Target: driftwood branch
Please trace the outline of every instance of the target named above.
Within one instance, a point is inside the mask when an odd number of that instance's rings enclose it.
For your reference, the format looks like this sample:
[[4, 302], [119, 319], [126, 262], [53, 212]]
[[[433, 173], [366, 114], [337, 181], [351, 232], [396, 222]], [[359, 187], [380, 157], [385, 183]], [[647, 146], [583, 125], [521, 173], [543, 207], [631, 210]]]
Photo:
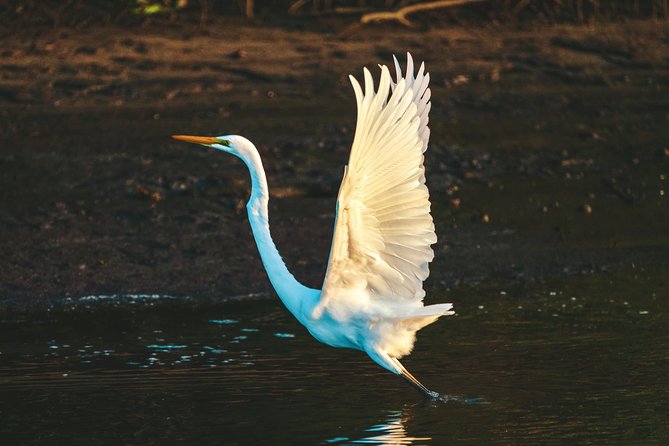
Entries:
[[305, 5], [310, 0], [299, 0], [294, 3], [291, 6], [288, 10], [289, 14], [293, 15], [297, 14], [297, 13], [301, 7]]
[[487, 0], [438, 0], [430, 2], [415, 4], [403, 7], [395, 11], [384, 11], [365, 14], [360, 18], [360, 24], [363, 25], [371, 22], [390, 21], [396, 21], [406, 26], [410, 27], [414, 25], [407, 17], [407, 16], [418, 12], [448, 7], [452, 7], [470, 3], [479, 3], [489, 1]]

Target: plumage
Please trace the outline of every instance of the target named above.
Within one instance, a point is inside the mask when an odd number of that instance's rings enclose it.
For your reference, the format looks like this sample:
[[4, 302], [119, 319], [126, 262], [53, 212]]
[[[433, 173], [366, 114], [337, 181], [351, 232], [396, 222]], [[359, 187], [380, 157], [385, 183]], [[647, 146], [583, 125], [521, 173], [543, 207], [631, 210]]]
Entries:
[[362, 279], [384, 272], [386, 264], [399, 273], [388, 278], [384, 290], [374, 286], [376, 299], [396, 300], [405, 299], [408, 305], [422, 305], [422, 282], [429, 274], [427, 263], [434, 257], [430, 245], [436, 241], [423, 165], [423, 153], [427, 147], [429, 135], [427, 113], [423, 116], [418, 111], [429, 111], [429, 77], [424, 74], [424, 64], [420, 67], [417, 77], [413, 77], [413, 62], [409, 54], [407, 64], [407, 73], [403, 75], [398, 62], [394, 59], [397, 76], [397, 83], [392, 83], [388, 69], [382, 65], [379, 87], [376, 92], [369, 70], [364, 70], [365, 89], [364, 94], [356, 79], [351, 77], [358, 108], [357, 126], [347, 171], [339, 192], [335, 230], [331, 255], [322, 292], [321, 306], [336, 305], [336, 295], [344, 276], [354, 275]]
[[437, 239], [430, 209], [429, 192], [425, 183], [424, 155], [429, 139], [428, 115], [430, 110], [429, 76], [422, 63], [415, 75], [412, 57], [407, 53], [407, 69], [404, 73], [394, 57], [396, 78], [393, 82], [388, 68], [383, 65], [377, 89], [369, 69], [363, 69], [363, 87], [350, 75], [357, 105], [356, 129], [349, 159], [338, 195], [334, 234], [322, 291], [302, 286], [288, 271], [270, 236], [267, 208], [269, 194], [260, 156], [252, 143], [241, 136], [201, 137], [179, 136], [174, 138], [208, 146], [236, 155], [244, 161], [251, 175], [252, 193], [247, 207], [250, 222], [264, 266], [277, 293], [286, 306], [317, 340], [332, 346], [352, 348], [364, 351], [381, 366], [404, 377], [428, 397], [436, 399], [439, 395], [427, 389], [404, 368], [398, 359], [412, 351], [417, 331], [444, 315], [452, 314], [452, 304], [423, 305], [423, 282], [429, 275], [429, 262], [435, 257], [431, 246]]

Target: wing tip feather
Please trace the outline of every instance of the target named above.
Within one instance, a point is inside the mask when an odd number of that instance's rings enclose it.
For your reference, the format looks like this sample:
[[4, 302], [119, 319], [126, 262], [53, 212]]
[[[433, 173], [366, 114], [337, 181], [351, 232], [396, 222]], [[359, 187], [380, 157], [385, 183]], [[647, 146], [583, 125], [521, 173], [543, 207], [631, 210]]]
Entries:
[[[351, 175], [366, 175], [365, 166], [369, 169], [384, 165], [382, 160], [377, 163], [370, 163], [370, 157], [389, 157], [388, 162], [396, 159], [400, 149], [384, 150], [389, 142], [400, 145], [414, 154], [414, 141], [424, 152], [427, 145], [427, 113], [429, 109], [429, 74], [425, 70], [425, 63], [421, 62], [416, 76], [413, 56], [408, 51], [404, 72], [397, 57], [393, 54], [393, 63], [397, 78], [394, 84], [388, 65], [379, 64], [381, 75], [376, 92], [374, 78], [368, 68], [364, 67], [362, 80], [349, 76], [358, 104], [359, 117], [349, 163], [352, 172], [343, 179], [338, 200], [338, 209], [349, 209], [347, 215], [352, 212], [372, 212], [367, 216], [360, 214], [359, 224], [363, 225], [352, 233], [350, 228], [339, 221], [345, 213], [339, 211], [334, 231], [347, 231], [351, 248], [362, 251], [355, 253], [338, 252], [333, 245], [324, 284], [324, 291], [329, 286], [352, 286], [369, 273], [382, 280], [368, 286], [375, 294], [384, 291], [383, 298], [416, 300], [420, 296], [424, 296], [421, 283], [429, 274], [428, 264], [434, 257], [434, 252], [430, 246], [436, 242], [433, 219], [429, 212], [429, 193], [424, 181], [423, 156], [399, 157], [418, 164], [420, 182], [415, 175], [399, 176], [395, 175], [371, 176], [376, 178], [418, 181], [415, 187], [407, 183], [406, 187], [397, 190], [403, 198], [396, 196], [391, 204], [388, 199], [375, 200], [374, 204], [382, 209], [392, 205], [408, 205], [413, 213], [417, 200], [426, 202], [426, 216], [415, 218], [399, 218], [412, 227], [408, 233], [397, 224], [388, 226], [388, 230], [383, 233], [385, 219], [395, 220], [400, 217], [391, 213], [378, 213], [363, 206], [348, 207], [357, 200], [364, 204], [365, 193], [373, 194], [379, 186], [358, 188], [365, 185], [365, 181], [351, 181]], [[410, 258], [394, 257], [392, 252], [385, 252], [384, 245], [392, 245], [392, 240], [384, 237], [409, 237], [409, 240], [393, 239], [399, 243], [403, 243], [407, 249], [419, 249], [417, 257], [409, 253]], [[387, 130], [398, 126], [401, 128], [390, 137]], [[375, 266], [366, 262], [375, 257], [380, 263]], [[404, 132], [415, 133], [412, 137], [401, 137]], [[389, 264], [382, 260], [384, 255], [390, 255]], [[361, 259], [366, 259], [363, 266], [358, 264]], [[392, 91], [392, 96], [388, 99], [388, 91]], [[341, 194], [347, 188], [347, 194]], [[375, 148], [380, 143], [383, 147]]]

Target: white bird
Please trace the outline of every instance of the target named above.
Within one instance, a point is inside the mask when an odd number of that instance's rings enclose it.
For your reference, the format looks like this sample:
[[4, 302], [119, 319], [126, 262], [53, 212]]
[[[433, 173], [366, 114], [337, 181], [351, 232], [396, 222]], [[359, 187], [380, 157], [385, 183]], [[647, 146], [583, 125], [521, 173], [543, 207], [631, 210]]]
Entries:
[[428, 398], [437, 399], [439, 394], [426, 388], [399, 362], [400, 358], [410, 353], [416, 340], [416, 332], [444, 315], [453, 314], [450, 303], [423, 306], [423, 282], [429, 275], [428, 263], [435, 257], [431, 246], [436, 240], [423, 162], [429, 139], [428, 116], [430, 105], [429, 75], [422, 63], [415, 77], [412, 56], [407, 53], [407, 68], [404, 74], [394, 56], [397, 79], [393, 82], [387, 66], [381, 66], [380, 84], [375, 92], [371, 73], [364, 68], [364, 93], [356, 78], [350, 76], [357, 102], [357, 125], [348, 165], [345, 169], [337, 200], [337, 211], [329, 261], [322, 289], [311, 289], [298, 282], [288, 270], [270, 235], [268, 216], [269, 191], [261, 159], [256, 147], [246, 138], [236, 135], [209, 137], [174, 135], [174, 139], [203, 145], [238, 156], [248, 166], [253, 190], [247, 205], [248, 217], [261, 258], [274, 289], [287, 308], [317, 340], [331, 346], [361, 350], [382, 367], [405, 378]]

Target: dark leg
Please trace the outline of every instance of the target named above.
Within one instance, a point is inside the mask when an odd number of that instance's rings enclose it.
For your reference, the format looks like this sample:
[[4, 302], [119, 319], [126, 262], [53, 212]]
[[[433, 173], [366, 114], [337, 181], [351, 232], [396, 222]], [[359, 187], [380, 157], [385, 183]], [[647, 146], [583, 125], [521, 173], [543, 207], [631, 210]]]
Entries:
[[436, 392], [432, 391], [427, 388], [414, 377], [396, 358], [391, 358], [396, 365], [401, 369], [401, 376], [407, 380], [414, 388], [420, 392], [426, 397], [432, 400], [440, 400], [440, 395]]
[[422, 393], [426, 397], [432, 400], [436, 400], [440, 399], [440, 395], [436, 392], [429, 390], [412, 375], [406, 370], [400, 375], [404, 378], [417, 390]]

